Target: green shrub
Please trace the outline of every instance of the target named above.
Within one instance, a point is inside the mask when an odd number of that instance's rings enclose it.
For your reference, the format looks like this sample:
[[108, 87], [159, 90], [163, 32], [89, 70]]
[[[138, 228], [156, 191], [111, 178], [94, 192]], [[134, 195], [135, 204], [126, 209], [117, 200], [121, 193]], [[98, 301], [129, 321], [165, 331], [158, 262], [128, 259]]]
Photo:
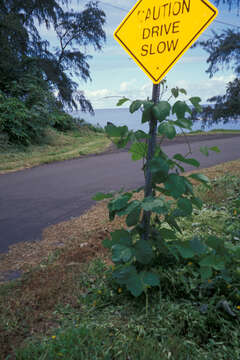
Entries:
[[51, 115], [51, 121], [53, 128], [57, 129], [59, 131], [63, 131], [74, 130], [72, 129], [76, 128], [76, 124], [72, 116], [62, 111], [63, 112], [56, 112]]
[[40, 105], [35, 105], [30, 109], [27, 108], [23, 101], [15, 97], [8, 97], [1, 93], [0, 94], [0, 132], [8, 135], [9, 142], [18, 144], [27, 145], [39, 141], [44, 134], [44, 130], [46, 126], [48, 120], [45, 115], [44, 107]]

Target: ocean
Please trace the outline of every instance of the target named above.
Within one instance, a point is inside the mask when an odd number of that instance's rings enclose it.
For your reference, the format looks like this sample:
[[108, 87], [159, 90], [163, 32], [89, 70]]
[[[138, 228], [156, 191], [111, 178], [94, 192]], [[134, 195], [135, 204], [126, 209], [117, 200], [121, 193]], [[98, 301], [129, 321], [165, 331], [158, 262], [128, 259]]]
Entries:
[[[114, 109], [95, 109], [95, 115], [93, 116], [88, 113], [84, 113], [80, 111], [75, 111], [70, 114], [77, 118], [83, 119], [88, 122], [92, 124], [97, 126], [104, 127], [107, 125], [107, 122], [112, 122], [114, 125], [119, 126], [127, 125], [129, 129], [137, 131], [136, 130], [140, 129], [144, 131], [148, 132], [148, 123], [142, 124], [141, 121], [141, 112], [140, 110], [132, 114], [131, 115], [128, 108], [118, 108]], [[203, 130], [208, 131], [214, 129], [231, 129], [240, 130], [240, 122], [228, 122], [227, 124], [219, 123], [212, 126], [206, 126]], [[201, 130], [203, 124], [201, 120], [194, 121], [193, 130]]]

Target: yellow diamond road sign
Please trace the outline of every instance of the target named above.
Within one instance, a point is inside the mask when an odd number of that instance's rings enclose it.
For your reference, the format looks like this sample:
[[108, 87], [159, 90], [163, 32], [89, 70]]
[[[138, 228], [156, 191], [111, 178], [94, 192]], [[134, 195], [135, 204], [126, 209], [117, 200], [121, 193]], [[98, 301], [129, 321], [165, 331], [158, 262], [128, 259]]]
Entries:
[[151, 79], [156, 85], [161, 80], [187, 50], [197, 39], [206, 28], [207, 28], [217, 15], [218, 11], [208, 0], [139, 0], [125, 18], [116, 30], [114, 34], [115, 39], [121, 44], [128, 53]]

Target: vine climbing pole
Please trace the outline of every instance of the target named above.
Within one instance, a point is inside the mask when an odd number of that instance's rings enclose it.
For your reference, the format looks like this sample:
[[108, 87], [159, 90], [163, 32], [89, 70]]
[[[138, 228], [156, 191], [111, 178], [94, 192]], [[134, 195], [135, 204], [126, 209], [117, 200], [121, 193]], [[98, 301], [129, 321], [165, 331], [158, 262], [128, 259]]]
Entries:
[[[145, 176], [145, 180], [144, 197], [147, 197], [152, 195], [152, 176], [150, 166], [151, 159], [153, 158], [155, 151], [156, 147], [157, 129], [157, 120], [152, 116], [149, 122], [149, 130], [148, 149], [146, 163]], [[144, 240], [148, 240], [150, 231], [150, 224], [151, 212], [149, 211], [144, 211], [142, 220], [143, 232], [143, 238]], [[160, 83], [158, 84], [153, 84], [152, 96], [152, 100], [156, 105], [159, 101], [160, 93]]]

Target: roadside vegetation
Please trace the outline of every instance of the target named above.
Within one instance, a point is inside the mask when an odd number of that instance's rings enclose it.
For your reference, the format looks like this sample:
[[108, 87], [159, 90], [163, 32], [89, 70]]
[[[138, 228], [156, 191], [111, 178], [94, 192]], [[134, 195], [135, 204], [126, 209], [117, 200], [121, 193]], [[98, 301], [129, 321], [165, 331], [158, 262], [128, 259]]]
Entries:
[[111, 142], [107, 137], [103, 129], [93, 126], [82, 121], [82, 125], [75, 125], [67, 131], [60, 131], [54, 128], [46, 127], [44, 135], [38, 144], [32, 144], [26, 147], [16, 144], [12, 144], [8, 142], [6, 136], [0, 134], [0, 174], [32, 167], [43, 164], [77, 158], [84, 155], [99, 153], [107, 149]]
[[[197, 261], [181, 258], [177, 262], [175, 257], [163, 253], [157, 269], [161, 279], [160, 286], [151, 289], [146, 310], [146, 300], [145, 293], [135, 299], [124, 287], [112, 282], [110, 275], [113, 265], [109, 252], [101, 246], [101, 242], [107, 234], [122, 225], [121, 217], [110, 223], [107, 219], [107, 201], [103, 201], [85, 216], [86, 221], [89, 215], [92, 229], [75, 220], [75, 231], [73, 222], [59, 224], [55, 235], [57, 240], [69, 239], [69, 231], [73, 234], [73, 238], [65, 242], [64, 246], [49, 254], [19, 280], [0, 285], [0, 343], [2, 359], [51, 359], [157, 359], [217, 359], [238, 359], [240, 355], [239, 339], [240, 307], [239, 281], [223, 279], [219, 270], [215, 270], [215, 274], [204, 282], [200, 281]], [[201, 234], [203, 238], [211, 234], [224, 240], [229, 248], [238, 246], [240, 239], [240, 213], [239, 209], [240, 193], [240, 161], [235, 161], [204, 170], [203, 173], [211, 178], [211, 184], [209, 188], [194, 184], [196, 193], [204, 204], [201, 210], [195, 210], [190, 218], [182, 218], [179, 223], [183, 230], [182, 240]], [[47, 236], [51, 237], [56, 231], [53, 227]]]

